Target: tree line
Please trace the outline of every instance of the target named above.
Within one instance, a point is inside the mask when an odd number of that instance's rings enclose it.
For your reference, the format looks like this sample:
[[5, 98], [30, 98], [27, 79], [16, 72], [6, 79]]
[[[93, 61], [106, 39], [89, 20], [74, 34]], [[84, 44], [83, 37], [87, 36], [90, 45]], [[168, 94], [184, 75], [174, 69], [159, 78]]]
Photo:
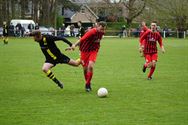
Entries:
[[36, 22], [40, 22], [40, 24], [44, 25], [48, 25], [50, 24], [54, 26], [55, 24], [57, 14], [62, 8], [63, 7], [65, 8], [76, 9], [74, 10], [78, 9], [78, 6], [72, 3], [68, 0], [0, 0], [0, 14], [1, 14], [0, 18], [0, 22], [2, 25], [3, 21], [5, 21], [9, 22], [12, 19], [31, 19], [35, 21]]
[[[158, 22], [176, 27], [179, 30], [184, 30], [188, 29], [188, 0], [100, 0], [100, 4], [95, 1], [91, 1], [87, 3], [91, 5], [97, 4], [95, 5], [98, 5], [92, 9], [98, 14], [102, 13], [100, 12], [108, 10], [109, 11], [108, 15], [122, 16], [125, 21], [130, 28], [132, 23], [133, 22], [138, 19], [143, 20], [147, 22], [154, 20], [158, 21]], [[68, 0], [0, 0], [0, 23], [1, 25], [3, 21], [9, 21], [12, 19], [32, 19], [36, 22], [40, 22], [40, 24], [45, 25], [50, 25], [55, 26], [58, 13], [62, 10], [62, 6], [64, 8], [69, 8], [74, 10], [78, 10], [79, 6], [73, 3]], [[122, 12], [122, 10], [118, 9], [121, 7], [125, 12], [126, 10], [126, 13]], [[98, 6], [100, 6], [104, 8], [100, 11], [100, 7], [97, 7]]]

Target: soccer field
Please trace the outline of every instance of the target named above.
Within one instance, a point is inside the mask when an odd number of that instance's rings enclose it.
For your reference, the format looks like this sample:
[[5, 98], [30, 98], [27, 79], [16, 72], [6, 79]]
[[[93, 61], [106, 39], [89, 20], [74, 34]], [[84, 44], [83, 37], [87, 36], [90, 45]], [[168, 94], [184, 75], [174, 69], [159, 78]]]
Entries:
[[[0, 125], [187, 125], [188, 123], [188, 39], [164, 39], [164, 45], [167, 52], [163, 55], [159, 50], [159, 57], [154, 75], [152, 80], [148, 81], [147, 78], [148, 69], [145, 74], [142, 71], [142, 66], [144, 63], [144, 59], [139, 56], [138, 49], [138, 39], [134, 38], [105, 38], [103, 39], [94, 70], [94, 75], [92, 81], [92, 85], [93, 91], [89, 93], [85, 92], [85, 86], [83, 74], [81, 66], [76, 68], [65, 65], [58, 65], [52, 70], [58, 79], [64, 82], [64, 89], [62, 90], [57, 87], [51, 80], [49, 80], [41, 70], [42, 65], [44, 62], [44, 57], [38, 44], [34, 42], [32, 38], [9, 38], [9, 45], [3, 45], [3, 42], [0, 42]], [[58, 47], [61, 48], [62, 52], [74, 59], [79, 58], [79, 53], [78, 49], [73, 52], [65, 52], [64, 49], [68, 46], [62, 42], [58, 42]], [[96, 93], [99, 87], [106, 87], [109, 92], [108, 98], [101, 98], [97, 97]], [[77, 39], [70, 38], [67, 38], [73, 42]]]

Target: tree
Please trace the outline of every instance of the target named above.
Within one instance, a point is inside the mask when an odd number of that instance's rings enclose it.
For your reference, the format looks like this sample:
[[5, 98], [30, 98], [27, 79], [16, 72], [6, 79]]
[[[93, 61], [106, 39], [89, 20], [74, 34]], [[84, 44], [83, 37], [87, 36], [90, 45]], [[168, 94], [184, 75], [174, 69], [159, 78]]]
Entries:
[[132, 21], [141, 14], [142, 14], [142, 13], [145, 8], [146, 4], [146, 0], [122, 0], [123, 4], [125, 8], [128, 12], [127, 14], [124, 14], [125, 18], [127, 21], [127, 25], [131, 27]]
[[[148, 13], [144, 13], [145, 17], [147, 16], [151, 18], [150, 20], [157, 20], [166, 24], [170, 24], [173, 25], [180, 31], [184, 30], [188, 28], [188, 24], [185, 22], [188, 22], [188, 9], [187, 4], [188, 6], [188, 1], [186, 0], [149, 0], [151, 1], [147, 3], [148, 9]], [[148, 16], [149, 14], [152, 15], [158, 15], [156, 16]]]
[[[113, 14], [117, 14], [121, 12], [122, 15], [127, 22], [128, 27], [131, 27], [131, 25], [134, 19], [140, 15], [140, 13], [141, 15], [144, 9], [145, 9], [146, 3], [147, 0], [101, 0], [104, 2], [108, 4], [110, 9]], [[119, 14], [118, 16], [120, 16]]]

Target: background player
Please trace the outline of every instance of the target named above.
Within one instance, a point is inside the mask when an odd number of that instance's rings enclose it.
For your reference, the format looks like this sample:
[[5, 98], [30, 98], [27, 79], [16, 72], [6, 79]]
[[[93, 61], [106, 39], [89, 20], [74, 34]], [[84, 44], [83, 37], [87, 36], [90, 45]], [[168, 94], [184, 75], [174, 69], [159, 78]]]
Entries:
[[[157, 41], [159, 44], [162, 52], [164, 53], [165, 51], [162, 41], [162, 38], [160, 34], [157, 30], [157, 26], [156, 22], [152, 22], [151, 25], [151, 30], [147, 30], [141, 37], [140, 39], [140, 43], [142, 44], [144, 49], [143, 50], [144, 55], [145, 57], [145, 61], [146, 61], [143, 67], [143, 72], [147, 71], [146, 70], [146, 68], [150, 68], [150, 71], [148, 75], [148, 80], [151, 80], [156, 67], [156, 63], [158, 59], [157, 48]], [[144, 44], [143, 42], [144, 40]]]
[[[142, 38], [141, 37], [148, 29], [148, 27], [147, 27], [145, 22], [143, 22], [145, 21], [141, 22], [141, 27], [140, 36], [138, 37]], [[144, 47], [144, 39], [143, 41], [139, 40], [140, 41], [139, 44], [139, 51], [141, 55], [142, 58], [144, 55], [143, 51]]]
[[76, 43], [71, 46], [73, 47], [67, 48], [68, 50], [72, 49], [74, 50], [76, 46], [78, 46], [80, 47], [81, 59], [82, 64], [85, 78], [85, 82], [86, 82], [85, 86], [85, 90], [88, 92], [90, 92], [92, 90], [91, 85], [91, 81], [93, 74], [93, 70], [94, 66], [97, 56], [100, 46], [100, 42], [104, 34], [106, 27], [106, 23], [102, 21], [101, 22], [100, 21], [96, 27], [97, 28], [94, 28], [85, 33], [83, 37], [76, 42]]
[[73, 46], [71, 45], [73, 44], [66, 39], [62, 37], [58, 37], [47, 35], [41, 35], [41, 32], [39, 31], [35, 31], [30, 34], [32, 36], [34, 36], [34, 40], [39, 43], [40, 46], [43, 53], [46, 58], [46, 60], [44, 64], [43, 65], [42, 70], [47, 76], [48, 77], [54, 81], [60, 88], [63, 88], [63, 83], [58, 80], [52, 72], [51, 69], [53, 67], [57, 65], [55, 64], [63, 63], [68, 64], [72, 66], [78, 66], [80, 64], [80, 60], [74, 61], [76, 60], [71, 59], [65, 55], [61, 53], [59, 49], [57, 47], [55, 43], [55, 41], [61, 40], [68, 44], [69, 46]]
[[6, 22], [4, 20], [3, 25], [3, 40], [4, 44], [8, 44], [8, 27]]

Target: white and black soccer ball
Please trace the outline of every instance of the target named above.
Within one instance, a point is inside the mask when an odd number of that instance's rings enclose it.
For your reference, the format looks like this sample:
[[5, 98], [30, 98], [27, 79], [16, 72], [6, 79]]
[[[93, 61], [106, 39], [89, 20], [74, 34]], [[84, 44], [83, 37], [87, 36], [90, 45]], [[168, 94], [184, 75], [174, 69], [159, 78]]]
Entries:
[[108, 94], [108, 90], [106, 88], [102, 87], [98, 89], [97, 93], [98, 97], [106, 97]]

